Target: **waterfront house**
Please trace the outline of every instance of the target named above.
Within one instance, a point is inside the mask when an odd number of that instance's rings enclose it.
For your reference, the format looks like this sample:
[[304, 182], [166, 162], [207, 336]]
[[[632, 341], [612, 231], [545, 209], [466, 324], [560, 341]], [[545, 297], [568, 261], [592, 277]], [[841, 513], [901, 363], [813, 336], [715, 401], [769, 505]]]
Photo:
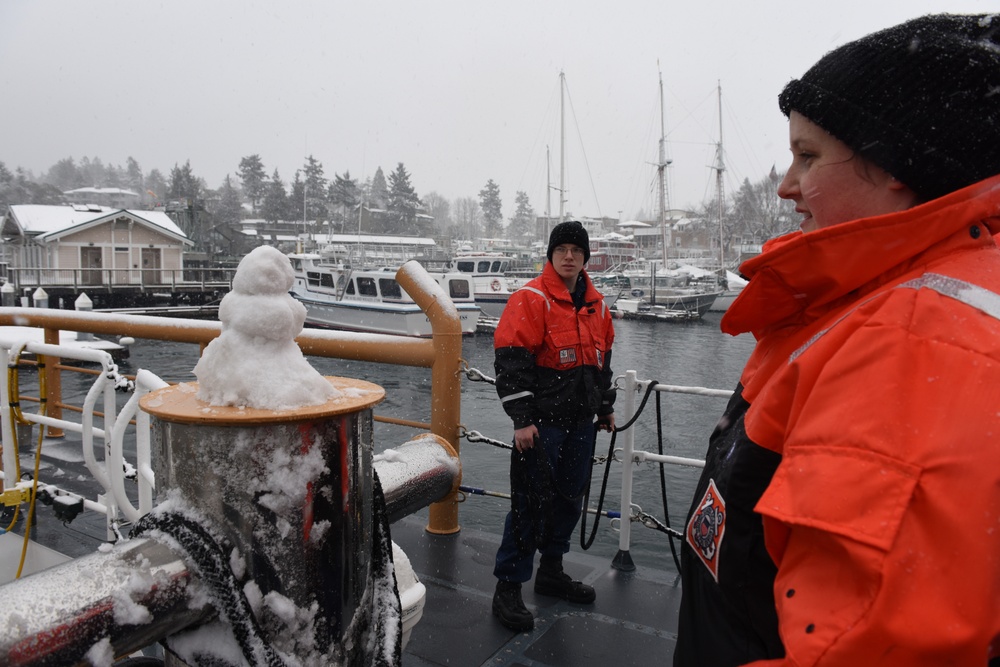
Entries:
[[177, 224], [165, 213], [157, 211], [131, 210], [92, 205], [11, 205], [3, 216], [0, 228], [0, 275], [20, 291], [42, 287], [46, 290], [65, 288], [71, 295], [101, 285], [107, 290], [138, 288], [140, 292], [156, 286], [172, 286], [184, 281], [184, 250], [192, 244]]

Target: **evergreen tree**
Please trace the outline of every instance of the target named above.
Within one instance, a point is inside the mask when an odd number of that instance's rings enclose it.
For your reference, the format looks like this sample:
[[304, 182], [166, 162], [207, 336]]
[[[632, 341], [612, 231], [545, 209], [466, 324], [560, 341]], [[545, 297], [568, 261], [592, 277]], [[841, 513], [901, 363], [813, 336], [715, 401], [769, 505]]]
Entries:
[[387, 207], [392, 221], [391, 231], [398, 233], [411, 233], [422, 234], [424, 230], [417, 224], [416, 215], [418, 208], [422, 205], [410, 182], [410, 177], [402, 162], [399, 162], [395, 171], [389, 175], [389, 198]]
[[283, 219], [286, 213], [287, 205], [287, 195], [284, 184], [281, 179], [277, 168], [275, 170], [272, 177], [267, 184], [261, 207], [260, 214], [266, 221], [275, 223]]
[[254, 154], [241, 159], [238, 172], [240, 177], [243, 191], [252, 207], [253, 215], [257, 214], [257, 207], [267, 188], [267, 177], [262, 160], [258, 154]]
[[381, 167], [378, 167], [372, 180], [367, 199], [369, 208], [385, 209], [389, 199], [389, 190]]
[[324, 176], [323, 165], [311, 155], [309, 155], [303, 168], [305, 185], [305, 194], [307, 217], [319, 223], [328, 217], [327, 198], [327, 180]]
[[291, 191], [288, 197], [287, 204], [287, 210], [283, 218], [288, 221], [295, 220], [305, 220], [307, 211], [306, 208], [307, 203], [305, 199], [305, 183], [302, 179], [300, 169], [295, 172], [295, 178], [291, 186]]
[[498, 237], [501, 230], [502, 212], [502, 204], [498, 185], [491, 179], [489, 179], [484, 189], [479, 192], [479, 199], [484, 221], [486, 226], [486, 236], [490, 238]]
[[360, 202], [361, 196], [361, 191], [355, 179], [351, 179], [349, 171], [345, 171], [343, 175], [335, 174], [334, 180], [330, 183], [328, 196], [331, 203], [335, 208], [334, 218], [338, 222], [338, 227], [342, 230], [346, 228], [353, 212]]
[[232, 184], [230, 175], [227, 174], [220, 191], [218, 209], [214, 212], [219, 223], [234, 226], [238, 225], [242, 217], [242, 207], [240, 194], [236, 188]]
[[169, 176], [168, 183], [167, 195], [169, 199], [178, 201], [187, 200], [189, 205], [195, 202], [201, 197], [202, 189], [200, 180], [194, 176], [189, 159], [182, 168], [175, 164]]
[[96, 157], [92, 160], [85, 156], [80, 160], [79, 170], [85, 187], [104, 187], [107, 179], [107, 170], [100, 158]]
[[143, 174], [140, 165], [132, 156], [127, 158], [123, 185], [128, 189], [139, 194], [143, 194], [144, 190], [144, 183]]
[[61, 160], [51, 167], [43, 180], [43, 182], [53, 185], [61, 191], [67, 191], [80, 187], [83, 181], [79, 170], [72, 157], [68, 157]]
[[524, 191], [517, 191], [515, 198], [515, 202], [516, 208], [514, 214], [511, 218], [508, 230], [509, 238], [516, 243], [526, 243], [529, 237], [533, 232], [535, 213], [530, 204], [528, 196]]

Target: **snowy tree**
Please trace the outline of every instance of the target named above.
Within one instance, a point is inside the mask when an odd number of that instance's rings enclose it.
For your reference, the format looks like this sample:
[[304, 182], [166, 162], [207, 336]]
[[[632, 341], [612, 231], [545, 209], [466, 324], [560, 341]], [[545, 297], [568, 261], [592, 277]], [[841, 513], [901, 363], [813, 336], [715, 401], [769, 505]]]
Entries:
[[307, 206], [305, 188], [305, 183], [302, 179], [300, 169], [295, 172], [295, 178], [291, 185], [291, 191], [287, 200], [287, 208], [286, 213], [282, 217], [286, 220], [305, 220], [307, 213]]
[[232, 184], [230, 175], [227, 174], [220, 191], [218, 207], [215, 213], [218, 222], [235, 227], [240, 222], [242, 215], [242, 210], [240, 193]]
[[391, 231], [405, 233], [413, 233], [422, 234], [427, 232], [417, 224], [416, 213], [421, 204], [420, 200], [410, 182], [410, 177], [401, 161], [389, 177], [389, 192], [388, 209], [392, 223]]
[[334, 216], [339, 224], [340, 229], [344, 229], [348, 219], [360, 202], [361, 196], [361, 191], [355, 179], [351, 179], [349, 171], [345, 171], [343, 176], [335, 173], [335, 179], [330, 183], [328, 197], [335, 210]]
[[746, 178], [733, 199], [732, 210], [732, 220], [728, 225], [728, 232], [751, 243], [758, 243], [798, 228], [798, 217], [794, 212], [794, 202], [779, 198], [776, 191], [782, 177], [773, 167], [769, 175], [753, 184]]
[[167, 197], [172, 200], [187, 200], [190, 204], [201, 197], [202, 189], [199, 179], [194, 175], [190, 163], [189, 159], [182, 168], [176, 164], [169, 175]]
[[450, 230], [452, 223], [450, 212], [450, 205], [449, 201], [437, 192], [431, 192], [422, 197], [426, 212], [433, 218], [433, 226], [440, 232], [450, 235]]
[[389, 198], [389, 192], [385, 177], [381, 167], [378, 167], [372, 180], [370, 188], [368, 190], [368, 200], [370, 208], [375, 208], [384, 209], [387, 205]]
[[482, 237], [482, 210], [478, 201], [473, 197], [466, 197], [455, 200], [454, 211], [454, 221], [459, 233], [458, 235], [462, 238], [474, 240]]
[[508, 231], [509, 238], [518, 243], [523, 243], [527, 240], [526, 235], [532, 234], [534, 227], [535, 213], [530, 204], [528, 196], [524, 191], [517, 191], [515, 198], [516, 209], [510, 220]]
[[43, 182], [50, 184], [62, 191], [66, 191], [83, 186], [83, 177], [74, 161], [75, 160], [71, 157], [60, 160], [48, 170]]
[[485, 187], [479, 193], [479, 199], [486, 228], [486, 235], [491, 238], [499, 236], [502, 226], [502, 204], [498, 185], [490, 178]]
[[244, 193], [252, 207], [253, 214], [256, 215], [258, 204], [264, 195], [267, 187], [267, 176], [259, 154], [252, 154], [241, 159], [238, 172]]
[[311, 155], [309, 155], [303, 167], [306, 209], [306, 218], [318, 221], [328, 218], [327, 201], [327, 179], [325, 178], [322, 164]]
[[266, 221], [274, 223], [284, 219], [288, 204], [287, 199], [287, 195], [284, 184], [280, 177], [278, 169], [275, 169], [273, 175], [267, 184], [261, 207], [260, 214]]
[[130, 190], [140, 194], [144, 193], [144, 183], [143, 174], [140, 165], [132, 156], [127, 157], [124, 179], [124, 185]]

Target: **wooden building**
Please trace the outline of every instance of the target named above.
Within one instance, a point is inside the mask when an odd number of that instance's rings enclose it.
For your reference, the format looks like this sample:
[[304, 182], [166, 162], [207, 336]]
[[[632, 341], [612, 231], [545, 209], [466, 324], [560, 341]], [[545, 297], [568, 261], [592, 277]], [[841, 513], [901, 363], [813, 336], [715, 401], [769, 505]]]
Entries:
[[[181, 293], [191, 293], [205, 288], [204, 278], [186, 273], [184, 265], [184, 251], [193, 244], [168, 215], [158, 211], [129, 210], [93, 205], [11, 205], [0, 224], [0, 275], [21, 294], [42, 286], [50, 297], [72, 297], [86, 291], [96, 305], [130, 305], [153, 294], [174, 299]], [[229, 289], [227, 277], [220, 281]]]

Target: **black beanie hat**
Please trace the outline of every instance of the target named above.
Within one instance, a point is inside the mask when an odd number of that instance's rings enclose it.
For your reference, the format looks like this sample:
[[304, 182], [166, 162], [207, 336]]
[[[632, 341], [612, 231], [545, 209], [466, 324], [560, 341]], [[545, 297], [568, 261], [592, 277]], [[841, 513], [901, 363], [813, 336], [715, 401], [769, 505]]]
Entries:
[[1000, 173], [1000, 15], [938, 15], [923, 16], [869, 35], [829, 52], [799, 79], [789, 82], [779, 96], [779, 107], [786, 116], [795, 110], [909, 187], [926, 202]]
[[590, 259], [590, 249], [589, 236], [586, 230], [580, 222], [571, 220], [559, 223], [551, 230], [547, 253], [547, 259], [551, 261], [554, 249], [558, 246], [564, 244], [574, 244], [584, 249], [584, 264]]

